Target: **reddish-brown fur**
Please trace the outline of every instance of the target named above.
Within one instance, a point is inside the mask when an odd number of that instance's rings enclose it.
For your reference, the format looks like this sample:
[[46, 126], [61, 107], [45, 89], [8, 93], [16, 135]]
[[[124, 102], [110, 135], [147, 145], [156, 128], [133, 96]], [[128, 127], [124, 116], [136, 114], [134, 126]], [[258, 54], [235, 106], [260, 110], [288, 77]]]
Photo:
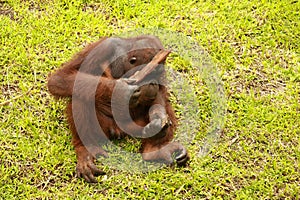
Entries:
[[[162, 84], [165, 76], [163, 67], [157, 70], [150, 76], [145, 84], [141, 86], [131, 85], [127, 78], [148, 63], [163, 46], [158, 38], [151, 36], [142, 36], [138, 37], [125, 39], [119, 38], [104, 38], [94, 43], [89, 45], [80, 52], [72, 59], [50, 76], [48, 80], [48, 88], [51, 94], [57, 97], [69, 97], [70, 101], [67, 107], [67, 114], [68, 120], [73, 136], [72, 140], [74, 145], [78, 161], [77, 166], [77, 175], [84, 178], [87, 182], [96, 182], [95, 176], [104, 173], [95, 166], [94, 161], [97, 155], [107, 156], [107, 153], [103, 150], [99, 144], [107, 139], [118, 138], [128, 134], [132, 136], [142, 137], [142, 145], [141, 152], [144, 160], [151, 161], [162, 161], [166, 163], [173, 163], [172, 154], [175, 154], [175, 161], [181, 165], [185, 164], [189, 157], [185, 149], [180, 143], [171, 141], [176, 127], [176, 118], [173, 110], [168, 98], [168, 93], [166, 89]], [[130, 118], [126, 115], [121, 115], [129, 110]], [[161, 84], [152, 83], [153, 79]], [[112, 104], [114, 106], [115, 114], [112, 110]], [[156, 133], [157, 128], [161, 131]]]

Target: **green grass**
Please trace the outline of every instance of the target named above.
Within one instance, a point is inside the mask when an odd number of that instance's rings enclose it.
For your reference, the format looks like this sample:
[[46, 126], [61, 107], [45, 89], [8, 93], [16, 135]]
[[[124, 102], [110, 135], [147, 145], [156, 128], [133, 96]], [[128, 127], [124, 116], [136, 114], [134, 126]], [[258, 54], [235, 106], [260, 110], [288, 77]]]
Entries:
[[[114, 1], [105, 0], [101, 1], [61, 1], [51, 0], [27, 1], [9, 0], [0, 2], [0, 106], [0, 199], [140, 199], [300, 199], [300, 76], [299, 53], [300, 36], [299, 22], [300, 2], [291, 0], [276, 1], [231, 1], [227, 0], [193, 1], [182, 0], [168, 1]], [[192, 37], [209, 53], [217, 67], [222, 78], [227, 98], [226, 122], [221, 140], [206, 157], [198, 157], [199, 146], [210, 123], [211, 110], [207, 86], [191, 72], [189, 76], [199, 96], [199, 103], [201, 114], [195, 140], [189, 147], [191, 162], [188, 168], [166, 168], [143, 174], [129, 173], [99, 164], [108, 174], [98, 178], [99, 184], [87, 184], [81, 179], [75, 178], [75, 154], [70, 142], [71, 138], [64, 115], [64, 101], [57, 101], [49, 95], [45, 85], [48, 73], [56, 69], [87, 44], [103, 36], [118, 35], [131, 29], [157, 27], [179, 32]], [[185, 64], [186, 62], [174, 59], [173, 66]]]

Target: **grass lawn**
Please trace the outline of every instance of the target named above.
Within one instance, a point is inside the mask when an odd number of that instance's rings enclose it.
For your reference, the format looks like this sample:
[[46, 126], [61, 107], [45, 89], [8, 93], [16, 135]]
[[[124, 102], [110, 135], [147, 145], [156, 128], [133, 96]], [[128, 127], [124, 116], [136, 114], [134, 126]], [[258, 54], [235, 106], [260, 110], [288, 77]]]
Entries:
[[[299, 61], [300, 45], [300, 3], [296, 0], [271, 1], [187, 0], [164, 1], [112, 0], [95, 1], [89, 0], [76, 1], [44, 0], [31, 1], [27, 0], [5, 0], [0, 2], [0, 141], [0, 199], [203, 199], [300, 199], [300, 66]], [[208, 91], [209, 86], [187, 67], [190, 63], [175, 57], [168, 61], [178, 72], [186, 76], [197, 96], [198, 115], [196, 122], [198, 126], [193, 140], [188, 147], [192, 159], [187, 168], [167, 167], [147, 173], [130, 173], [99, 163], [99, 167], [106, 171], [106, 175], [98, 177], [99, 184], [89, 184], [75, 177], [76, 158], [71, 142], [71, 136], [64, 115], [65, 100], [56, 100], [47, 92], [46, 81], [48, 74], [58, 68], [86, 45], [97, 40], [103, 36], [119, 35], [126, 31], [142, 28], [156, 27], [180, 33], [194, 39], [210, 56], [221, 78], [227, 100], [226, 123], [219, 141], [206, 156], [199, 156], [200, 147], [210, 125], [212, 114], [211, 97]], [[192, 115], [188, 111], [175, 104], [179, 114]], [[188, 126], [196, 124], [184, 123]]]

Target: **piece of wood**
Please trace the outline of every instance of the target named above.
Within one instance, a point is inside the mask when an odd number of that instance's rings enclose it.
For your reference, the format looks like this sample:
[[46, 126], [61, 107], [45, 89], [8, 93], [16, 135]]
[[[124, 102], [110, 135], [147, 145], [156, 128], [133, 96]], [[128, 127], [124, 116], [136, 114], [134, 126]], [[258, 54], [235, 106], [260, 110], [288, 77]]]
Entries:
[[0, 102], [0, 106], [5, 106], [22, 97], [25, 95], [28, 95], [33, 88], [32, 86], [25, 94], [21, 94], [12, 98], [9, 100], [2, 102]]
[[135, 74], [128, 78], [131, 80], [133, 80], [132, 84], [136, 84], [140, 82], [148, 75], [163, 61], [164, 61], [171, 51], [167, 50], [160, 50], [150, 62], [141, 70], [136, 72]]

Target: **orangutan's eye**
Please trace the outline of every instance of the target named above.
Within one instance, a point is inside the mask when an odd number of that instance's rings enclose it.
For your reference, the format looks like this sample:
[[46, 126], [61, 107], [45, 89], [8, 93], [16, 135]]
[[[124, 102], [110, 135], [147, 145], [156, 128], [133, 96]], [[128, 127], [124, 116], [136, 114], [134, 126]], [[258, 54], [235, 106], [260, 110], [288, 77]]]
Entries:
[[137, 59], [136, 57], [131, 57], [129, 61], [131, 65], [132, 64], [135, 64]]

